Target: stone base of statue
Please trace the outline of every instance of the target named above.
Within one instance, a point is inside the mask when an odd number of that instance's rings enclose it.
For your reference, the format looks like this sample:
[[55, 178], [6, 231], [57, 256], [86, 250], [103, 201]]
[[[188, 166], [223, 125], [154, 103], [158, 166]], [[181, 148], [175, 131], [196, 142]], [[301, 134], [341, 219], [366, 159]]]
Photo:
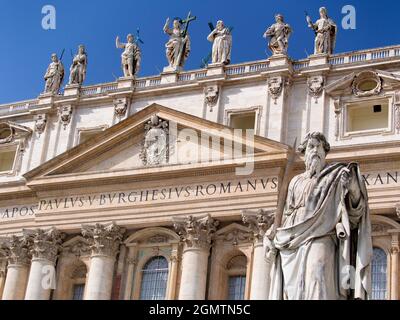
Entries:
[[82, 87], [78, 84], [69, 84], [65, 86], [64, 91], [64, 96], [79, 96], [80, 92], [80, 87]]
[[268, 58], [270, 68], [277, 67], [288, 66], [291, 62], [289, 58], [286, 54], [275, 54]]
[[117, 88], [120, 89], [132, 89], [135, 87], [136, 79], [135, 77], [120, 77], [117, 81]]
[[183, 69], [184, 68], [180, 67], [167, 66], [163, 68], [163, 73], [174, 73], [183, 71]]
[[207, 66], [207, 77], [211, 76], [222, 75], [224, 74], [225, 66], [225, 64], [221, 63], [212, 63]]
[[56, 95], [50, 92], [46, 93], [41, 93], [38, 98], [39, 103], [37, 104], [41, 105], [52, 104]]
[[310, 61], [309, 67], [310, 66], [324, 65], [328, 64], [328, 60], [329, 56], [328, 54], [313, 54], [308, 57]]
[[166, 66], [168, 67], [164, 67], [163, 71], [161, 74], [161, 84], [166, 84], [173, 83], [177, 82], [178, 73], [182, 71], [184, 69], [181, 67], [176, 67]]

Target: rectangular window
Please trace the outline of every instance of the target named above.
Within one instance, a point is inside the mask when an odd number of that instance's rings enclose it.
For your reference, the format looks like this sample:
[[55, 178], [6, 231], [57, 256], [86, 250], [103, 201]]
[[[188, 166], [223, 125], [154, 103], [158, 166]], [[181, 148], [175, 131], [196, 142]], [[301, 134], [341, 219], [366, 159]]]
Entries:
[[73, 287], [73, 296], [72, 300], [83, 300], [85, 285], [86, 284], [75, 284]]
[[246, 113], [232, 114], [230, 118], [230, 127], [234, 128], [235, 129], [240, 129], [244, 130], [249, 129], [255, 129], [256, 113], [254, 112], [250, 112]]
[[228, 282], [228, 287], [229, 285], [228, 292], [228, 300], [244, 300], [245, 289], [246, 283], [246, 276], [230, 276]]
[[12, 146], [14, 147], [9, 147], [4, 149], [0, 149], [0, 172], [8, 172], [13, 170], [17, 151], [17, 146]]
[[369, 131], [383, 129], [388, 129], [389, 125], [389, 104], [387, 100], [376, 101], [357, 103], [351, 104], [347, 106], [347, 132], [352, 132]]

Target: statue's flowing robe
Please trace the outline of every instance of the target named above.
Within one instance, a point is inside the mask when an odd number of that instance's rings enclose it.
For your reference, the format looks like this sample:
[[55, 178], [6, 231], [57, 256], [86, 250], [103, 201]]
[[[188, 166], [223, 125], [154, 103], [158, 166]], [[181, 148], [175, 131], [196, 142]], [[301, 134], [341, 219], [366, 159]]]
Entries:
[[335, 23], [332, 19], [328, 18], [329, 19], [319, 19], [315, 24], [317, 34], [315, 40], [315, 54], [321, 53], [332, 54], [334, 50], [336, 43], [337, 27]]
[[72, 64], [70, 68], [70, 84], [82, 84], [84, 81], [86, 76], [87, 66], [87, 55], [85, 54], [77, 54], [74, 58]]
[[269, 47], [274, 54], [286, 54], [287, 52], [288, 42], [290, 35], [291, 31], [291, 27], [287, 24], [283, 23], [276, 23], [270, 27], [265, 33], [266, 35], [271, 37], [271, 38], [269, 42]]
[[140, 69], [141, 57], [141, 51], [138, 45], [134, 43], [127, 43], [122, 47], [125, 49], [121, 56], [122, 65], [123, 69], [127, 68], [127, 66], [132, 66], [133, 71], [134, 75], [138, 73]]
[[52, 93], [56, 94], [58, 93], [62, 83], [64, 79], [64, 76], [65, 72], [64, 67], [61, 61], [57, 61], [59, 62], [52, 62], [49, 66], [44, 77], [46, 81], [45, 86], [45, 92], [48, 93]]
[[168, 28], [166, 31], [170, 36], [170, 40], [166, 43], [166, 56], [169, 63], [171, 67], [183, 67], [184, 64], [190, 53], [191, 47], [190, 39], [189, 35], [183, 36], [181, 29], [173, 29], [171, 32]]
[[225, 28], [220, 31], [214, 31], [209, 35], [207, 39], [211, 42], [213, 42], [212, 53], [212, 63], [220, 63], [229, 64], [231, 60], [232, 37], [228, 28]]
[[[285, 219], [282, 227], [278, 228], [273, 242], [278, 254], [272, 256], [270, 292], [270, 299], [311, 300], [327, 300], [348, 299], [350, 292], [348, 282], [348, 272], [353, 261], [354, 270], [354, 298], [367, 299], [371, 287], [370, 272], [370, 264], [372, 257], [372, 249], [371, 228], [366, 187], [357, 164], [330, 164], [322, 171], [319, 178], [308, 178], [303, 174], [295, 177], [290, 183], [287, 198], [285, 212]], [[340, 180], [342, 175], [346, 168], [355, 168], [351, 172], [357, 180], [360, 187], [361, 197], [358, 204], [354, 205], [345, 191]], [[356, 252], [352, 260], [351, 253], [352, 241]], [[358, 235], [353, 239], [352, 234]]]

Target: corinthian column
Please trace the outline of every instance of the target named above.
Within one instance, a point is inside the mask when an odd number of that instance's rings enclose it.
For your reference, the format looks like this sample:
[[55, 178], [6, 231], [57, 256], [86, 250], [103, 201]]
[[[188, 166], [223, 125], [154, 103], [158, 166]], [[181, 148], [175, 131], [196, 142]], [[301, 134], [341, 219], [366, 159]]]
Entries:
[[91, 226], [82, 226], [82, 234], [89, 242], [92, 252], [88, 278], [87, 283], [87, 287], [85, 291], [85, 300], [111, 300], [115, 260], [125, 230], [114, 223], [112, 223], [105, 225], [98, 224]]
[[269, 267], [265, 257], [265, 251], [263, 245], [263, 239], [266, 232], [271, 226], [274, 220], [274, 212], [270, 211], [259, 210], [257, 213], [247, 212], [242, 213], [242, 221], [249, 226], [253, 233], [254, 238], [253, 265], [252, 269], [251, 282], [250, 300], [268, 300], [269, 284]]
[[48, 230], [39, 229], [35, 231], [24, 231], [33, 237], [33, 243], [31, 252], [32, 254], [32, 260], [27, 288], [25, 296], [25, 300], [50, 300], [51, 289], [55, 289], [55, 266], [60, 246], [65, 235], [61, 233], [55, 228], [52, 228]]
[[184, 243], [182, 262], [182, 271], [179, 295], [179, 300], [205, 300], [208, 260], [212, 238], [219, 223], [213, 219], [209, 215], [203, 218], [195, 218], [191, 216], [184, 219], [175, 219], [174, 226], [177, 231], [180, 235]]
[[25, 296], [25, 292], [29, 274], [29, 267], [31, 258], [29, 252], [29, 248], [31, 244], [31, 239], [25, 236], [19, 237], [13, 235], [5, 245], [7, 253], [8, 263], [7, 272], [2, 299], [5, 300], [23, 300]]

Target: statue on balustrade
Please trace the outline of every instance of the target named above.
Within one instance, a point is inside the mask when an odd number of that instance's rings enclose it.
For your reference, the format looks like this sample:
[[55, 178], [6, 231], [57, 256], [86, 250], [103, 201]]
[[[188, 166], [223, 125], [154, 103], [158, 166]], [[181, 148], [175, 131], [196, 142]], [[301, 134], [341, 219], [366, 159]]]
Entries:
[[[279, 199], [283, 205], [278, 207], [274, 226], [269, 229], [264, 238], [267, 259], [271, 264], [270, 299], [303, 300], [327, 300], [366, 299], [371, 292], [370, 267], [372, 255], [371, 227], [366, 186], [357, 163], [327, 163], [325, 159], [331, 147], [322, 133], [315, 132], [307, 135], [299, 150], [305, 157], [305, 172], [296, 176], [288, 183], [287, 194]], [[281, 214], [278, 208], [282, 208]]]
[[216, 28], [208, 35], [207, 40], [213, 43], [212, 50], [212, 63], [217, 63], [226, 65], [230, 63], [231, 59], [232, 38], [230, 29], [224, 25], [224, 23], [221, 19], [217, 23]]
[[50, 64], [47, 69], [46, 73], [44, 77], [45, 81], [45, 93], [47, 93], [58, 94], [62, 84], [64, 77], [65, 72], [64, 67], [62, 61], [58, 59], [57, 54], [53, 53], [51, 57], [52, 62]]
[[116, 38], [116, 47], [120, 49], [124, 49], [124, 50], [121, 56], [122, 66], [124, 77], [133, 77], [139, 72], [141, 60], [141, 51], [139, 47], [135, 41], [135, 37], [131, 34], [128, 34], [127, 39], [127, 43], [121, 43], [118, 35]]
[[69, 84], [75, 84], [82, 85], [86, 77], [87, 65], [87, 53], [86, 53], [84, 45], [80, 45], [78, 49], [78, 53], [73, 57], [73, 61], [71, 66], [70, 69], [70, 75]]
[[182, 21], [181, 19], [175, 18], [173, 22], [173, 27], [171, 30], [169, 26], [170, 20], [168, 17], [163, 29], [165, 33], [169, 35], [170, 37], [169, 41], [166, 44], [166, 55], [169, 65], [166, 69], [170, 71], [175, 71], [184, 67], [185, 62], [189, 56], [191, 49], [191, 45], [190, 38], [188, 32], [189, 23], [197, 18], [192, 16], [189, 12], [187, 19]]
[[316, 36], [315, 39], [315, 45], [314, 54], [333, 54], [336, 43], [337, 30], [337, 26], [333, 20], [328, 17], [327, 10], [324, 6], [319, 9], [320, 19], [313, 23], [310, 17], [306, 14], [307, 23], [310, 28], [314, 30]]
[[291, 26], [284, 22], [284, 17], [280, 14], [275, 15], [276, 22], [268, 28], [264, 34], [264, 38], [270, 37], [268, 46], [274, 55], [281, 54], [287, 55], [288, 45], [289, 39], [292, 32]]

